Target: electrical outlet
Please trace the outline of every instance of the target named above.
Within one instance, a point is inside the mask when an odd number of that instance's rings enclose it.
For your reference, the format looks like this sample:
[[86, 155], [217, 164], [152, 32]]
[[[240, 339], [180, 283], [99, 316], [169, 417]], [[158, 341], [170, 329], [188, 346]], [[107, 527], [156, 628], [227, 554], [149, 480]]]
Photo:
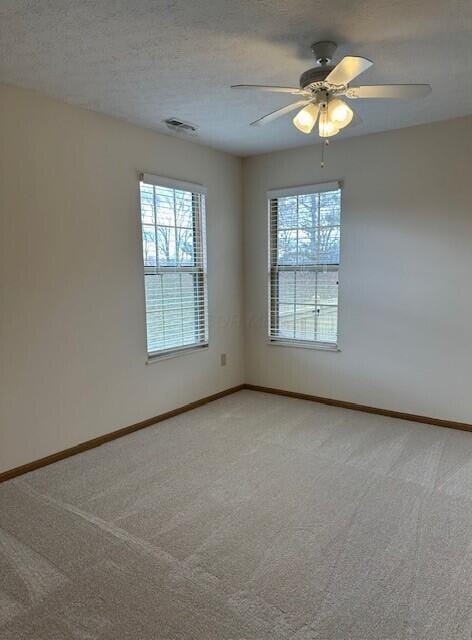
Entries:
[[227, 359], [226, 354], [226, 353], [222, 353], [220, 356], [220, 365], [225, 367]]

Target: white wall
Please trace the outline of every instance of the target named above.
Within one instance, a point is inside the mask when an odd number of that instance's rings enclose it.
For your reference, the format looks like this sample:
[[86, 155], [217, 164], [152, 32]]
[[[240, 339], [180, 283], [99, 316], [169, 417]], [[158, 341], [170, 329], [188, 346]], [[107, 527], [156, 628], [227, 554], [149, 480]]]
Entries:
[[[472, 117], [334, 142], [329, 146], [327, 167], [322, 171], [319, 164], [320, 146], [307, 147], [246, 159], [244, 169], [245, 201], [245, 270], [247, 330], [247, 382], [355, 402], [383, 408], [472, 423], [471, 381], [472, 377], [472, 299], [470, 282], [472, 270]], [[339, 343], [342, 351], [337, 353], [266, 344], [267, 310], [267, 210], [265, 193], [267, 189], [335, 180], [344, 180], [343, 202], [340, 292]]]
[[[165, 136], [25, 91], [0, 87], [0, 307], [0, 472], [241, 383], [243, 379], [241, 328], [238, 317], [241, 311], [241, 160], [187, 141]], [[144, 298], [139, 224], [137, 175], [139, 170], [204, 184], [208, 187], [207, 217], [210, 335], [210, 349], [146, 366]], [[227, 352], [227, 366], [220, 367], [219, 353]]]

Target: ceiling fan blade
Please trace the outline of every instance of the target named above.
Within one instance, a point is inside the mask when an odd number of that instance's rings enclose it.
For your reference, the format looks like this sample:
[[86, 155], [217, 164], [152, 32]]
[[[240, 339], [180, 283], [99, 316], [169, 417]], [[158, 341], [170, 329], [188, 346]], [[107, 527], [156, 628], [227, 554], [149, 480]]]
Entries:
[[424, 97], [431, 92], [431, 86], [427, 84], [398, 84], [394, 85], [377, 85], [354, 87], [349, 88], [346, 92], [346, 97], [356, 99], [358, 98], [363, 99], [377, 98], [378, 99], [411, 99]]
[[363, 57], [351, 56], [345, 56], [338, 64], [328, 75], [325, 79], [325, 81], [336, 85], [344, 85], [350, 83], [355, 78], [372, 66], [373, 62]]
[[255, 121], [250, 123], [250, 126], [257, 126], [265, 124], [289, 112], [301, 107], [305, 106], [311, 102], [311, 100], [308, 100], [299, 100], [274, 111], [262, 117]]
[[274, 86], [256, 85], [248, 85], [242, 84], [240, 85], [232, 85], [230, 89], [243, 89], [256, 90], [268, 92], [283, 93], [288, 93], [294, 95], [301, 95], [312, 96], [311, 92], [299, 88], [289, 87]]

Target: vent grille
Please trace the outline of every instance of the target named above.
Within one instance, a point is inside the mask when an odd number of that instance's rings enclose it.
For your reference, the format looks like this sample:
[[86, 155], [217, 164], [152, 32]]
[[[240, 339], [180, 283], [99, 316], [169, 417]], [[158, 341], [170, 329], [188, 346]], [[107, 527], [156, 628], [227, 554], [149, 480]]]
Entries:
[[171, 131], [176, 131], [188, 134], [195, 134], [197, 130], [196, 126], [190, 123], [181, 121], [176, 118], [172, 117], [163, 121]]

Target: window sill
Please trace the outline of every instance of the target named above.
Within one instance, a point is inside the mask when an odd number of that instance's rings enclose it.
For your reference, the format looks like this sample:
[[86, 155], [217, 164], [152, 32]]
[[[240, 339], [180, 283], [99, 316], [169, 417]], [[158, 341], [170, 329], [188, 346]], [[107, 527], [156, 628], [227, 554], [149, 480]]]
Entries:
[[153, 364], [161, 361], [178, 357], [185, 355], [208, 350], [209, 348], [208, 343], [200, 345], [192, 345], [190, 346], [155, 354], [153, 355], [148, 355], [146, 362], [146, 364]]
[[289, 347], [302, 348], [316, 350], [335, 352], [339, 352], [342, 350], [335, 344], [324, 343], [320, 343], [312, 342], [314, 343], [292, 340], [285, 340], [273, 339], [269, 338], [266, 343], [272, 346]]

